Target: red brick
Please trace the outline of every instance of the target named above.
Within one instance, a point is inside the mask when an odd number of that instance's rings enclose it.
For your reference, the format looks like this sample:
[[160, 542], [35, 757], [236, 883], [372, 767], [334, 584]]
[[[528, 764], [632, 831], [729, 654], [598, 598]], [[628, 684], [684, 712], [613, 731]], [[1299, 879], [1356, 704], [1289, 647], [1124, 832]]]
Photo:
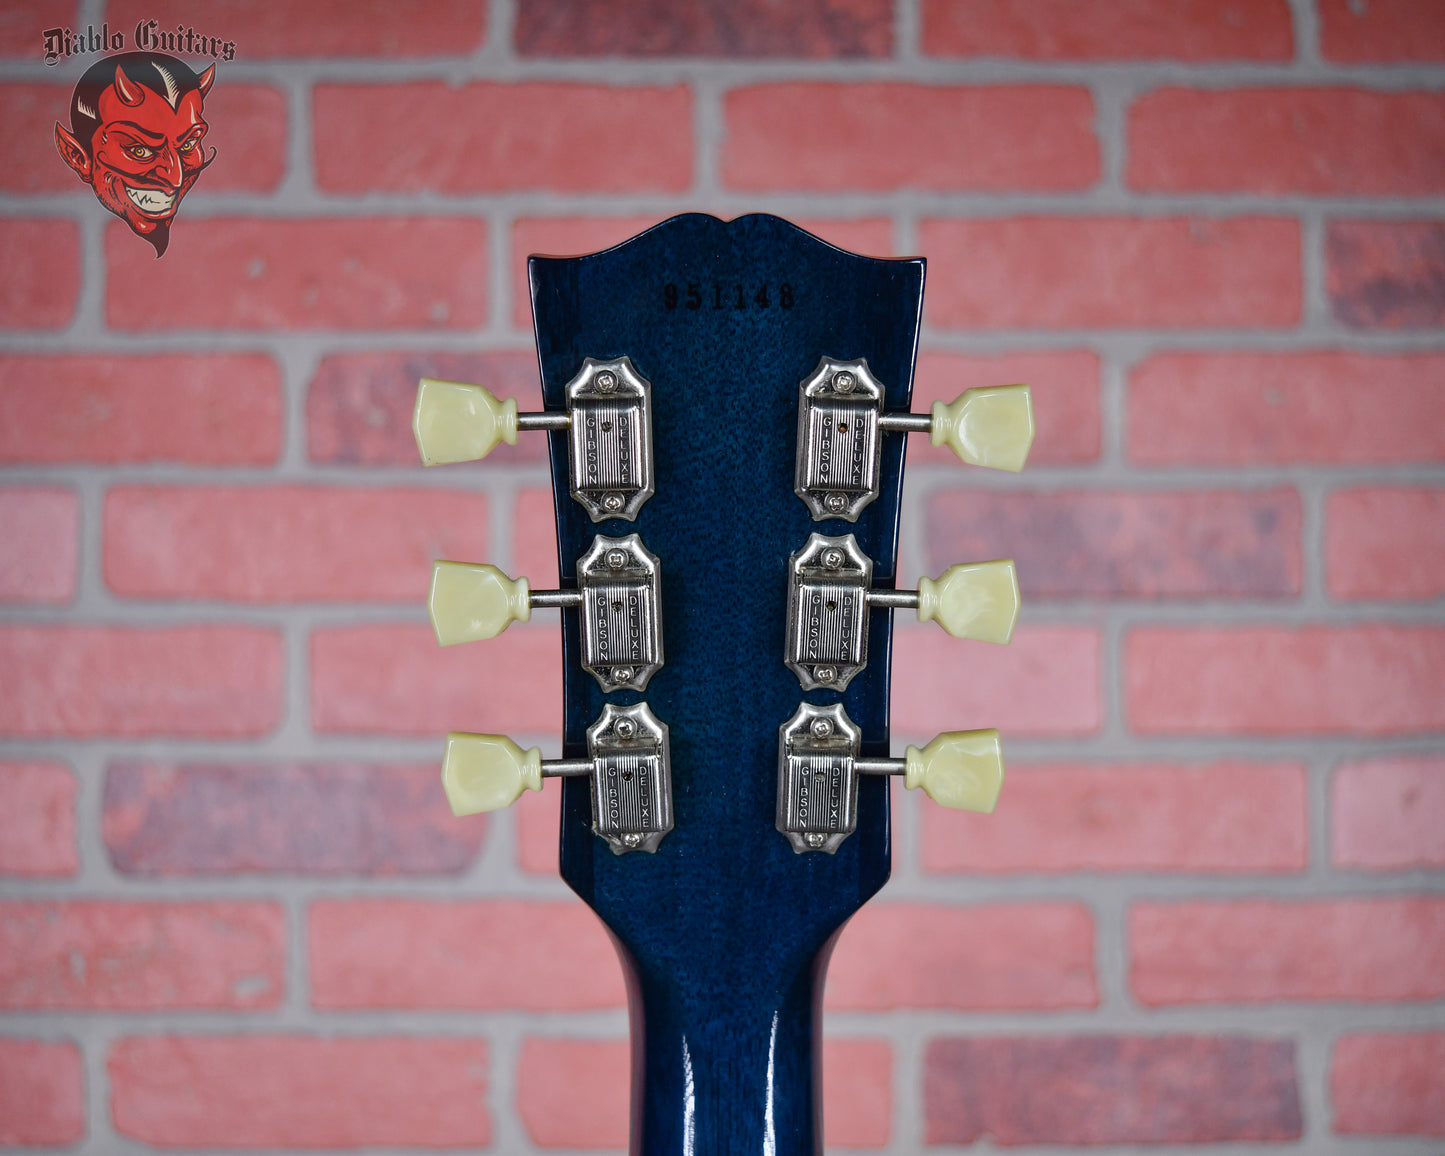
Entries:
[[1335, 319], [1349, 327], [1393, 329], [1437, 327], [1445, 324], [1445, 223], [1434, 221], [1334, 221], [1328, 222], [1326, 232], [1327, 292]]
[[131, 736], [154, 735], [233, 737], [264, 735], [281, 720], [284, 659], [279, 631], [245, 626], [112, 627], [108, 626], [0, 626], [0, 734], [15, 736]]
[[[0, 83], [0, 155], [6, 156], [6, 165], [0, 175], [0, 190], [21, 195], [57, 192], [80, 192], [85, 187], [75, 174], [62, 160], [55, 144], [54, 126], [58, 122], [69, 128], [69, 103], [73, 85]], [[27, 47], [33, 52], [41, 45], [40, 24], [29, 32], [34, 41]]]
[[940, 731], [994, 727], [1010, 735], [1077, 735], [1097, 731], [1101, 722], [1100, 639], [1095, 628], [1063, 625], [1019, 628], [1008, 646], [961, 642], [930, 625], [900, 626], [894, 632], [892, 729], [899, 742], [924, 742]]
[[[263, 85], [220, 83], [216, 84], [205, 97], [203, 114], [209, 126], [204, 144], [208, 155], [215, 149], [215, 162], [199, 179], [199, 188], [206, 193], [253, 192], [274, 192], [287, 174], [288, 118], [287, 98], [281, 90]], [[183, 20], [188, 27], [194, 26], [194, 11]], [[192, 61], [199, 70], [205, 61]]]
[[986, 874], [1100, 872], [1299, 872], [1308, 865], [1307, 772], [1301, 764], [1221, 762], [1203, 765], [1145, 764], [1100, 765], [1080, 764], [1009, 765], [997, 812], [982, 816], [928, 805], [920, 808], [922, 865], [926, 871]]
[[1445, 12], [1435, 0], [1371, 0], [1363, 4], [1355, 0], [1318, 0], [1321, 54], [1328, 60], [1344, 63], [1445, 60]]
[[80, 250], [78, 226], [73, 221], [8, 218], [0, 221], [0, 265], [7, 273], [0, 281], [0, 329], [59, 329], [69, 324], [74, 314], [80, 287]]
[[1375, 625], [1239, 628], [1228, 629], [1136, 628], [1127, 634], [1124, 649], [1125, 713], [1132, 727], [1139, 733], [1210, 734], [1226, 733], [1269, 734], [1311, 733], [1384, 735], [1436, 730], [1445, 725], [1445, 700], [1438, 692], [1445, 675], [1445, 628]]
[[1329, 495], [1326, 505], [1326, 571], [1329, 593], [1340, 599], [1430, 599], [1445, 594], [1445, 490], [1372, 487], [1337, 491]]
[[621, 969], [611, 943], [598, 918], [578, 901], [453, 901], [378, 898], [357, 900], [315, 900], [307, 914], [312, 1005], [327, 1009], [358, 1008], [576, 1010], [621, 1006], [624, 996]]
[[1435, 354], [1382, 355], [1322, 351], [1298, 353], [1160, 353], [1146, 358], [1130, 373], [1127, 420], [1129, 461], [1141, 465], [1220, 465], [1322, 463], [1373, 464], [1438, 461], [1445, 457], [1445, 403], [1437, 384], [1445, 373], [1445, 357]]
[[[1090, 350], [992, 355], [967, 355], [928, 351], [918, 356], [912, 410], [926, 413], [935, 400], [953, 401], [964, 389], [997, 384], [1025, 383], [1031, 387], [1037, 432], [1029, 457], [1030, 466], [1092, 462], [1098, 459], [1101, 444], [1100, 357]], [[947, 447], [933, 447], [925, 437], [909, 438], [908, 464], [958, 464], [958, 459]]]
[[75, 31], [80, 6], [77, 0], [31, 0], [26, 5], [0, 6], [0, 56], [23, 57], [33, 60], [43, 58], [43, 30], [55, 27], [68, 27]]
[[541, 794], [529, 793], [514, 806], [514, 829], [517, 848], [517, 862], [523, 871], [554, 876], [559, 873], [559, 844], [561, 791], [559, 786], [549, 786], [545, 783]]
[[1289, 11], [1283, 0], [1097, 0], [1081, 3], [1076, 0], [924, 0], [922, 11], [922, 46], [924, 53], [943, 56], [996, 57], [1049, 61], [1162, 59], [1195, 62], [1218, 60], [1288, 60], [1294, 52]]
[[1301, 588], [1301, 505], [1294, 489], [1183, 491], [1146, 493], [1113, 491], [1006, 492], [971, 489], [934, 491], [926, 501], [928, 555], [933, 574], [958, 561], [1013, 557], [1025, 595], [1049, 598], [1094, 597], [1180, 598], [1221, 597], [1276, 597], [1297, 595]]
[[662, 57], [691, 56], [717, 58], [830, 58], [887, 57], [892, 54], [893, 7], [885, 0], [816, 0], [780, 6], [768, 0], [708, 0], [681, 6], [656, 0], [533, 0], [518, 7], [514, 31], [515, 48], [521, 56], [578, 57]]
[[553, 495], [550, 489], [528, 488], [517, 492], [513, 518], [513, 559], [516, 572], [527, 575], [539, 589], [554, 586], [558, 581], [558, 566]]
[[312, 725], [317, 731], [431, 736], [439, 742], [449, 730], [506, 731], [518, 737], [558, 734], [561, 722], [561, 647], [556, 627], [548, 622], [529, 627], [515, 624], [497, 639], [440, 649], [429, 626], [418, 624], [359, 625], [315, 630], [311, 637]]
[[[485, 353], [440, 354], [418, 353], [337, 353], [323, 357], [306, 395], [308, 456], [315, 462], [370, 466], [385, 465], [416, 466], [420, 458], [411, 426], [418, 382], [423, 377], [485, 385], [500, 397], [515, 397], [524, 412], [542, 408], [536, 356], [532, 352], [504, 351]], [[501, 443], [486, 460], [488, 469], [497, 465], [545, 462], [547, 438], [525, 435], [512, 446]]]
[[79, 1142], [85, 1136], [85, 1103], [81, 1054], [75, 1043], [6, 1039], [0, 1041], [0, 1145], [61, 1145]]
[[103, 838], [113, 866], [123, 873], [155, 876], [271, 872], [381, 876], [453, 873], [466, 869], [475, 859], [487, 827], [485, 817], [454, 818], [440, 788], [440, 764], [376, 765], [355, 763], [167, 764], [121, 762], [107, 767], [103, 804]]
[[150, 332], [191, 329], [284, 330], [473, 329], [487, 321], [487, 225], [471, 218], [388, 217], [331, 219], [209, 218], [178, 223], [169, 252], [175, 260], [158, 263], [148, 245], [139, 245], [124, 224], [113, 222], [106, 234], [107, 287], [106, 321], [118, 330]]
[[[316, 180], [321, 189], [336, 193], [431, 191], [455, 195], [540, 190], [567, 193], [681, 193], [692, 184], [692, 92], [685, 86], [662, 87], [476, 82], [461, 87], [436, 81], [400, 84], [319, 84], [312, 93]], [[378, 140], [390, 141], [390, 147], [376, 148]]]
[[1445, 1136], [1445, 1032], [1422, 1032], [1407, 1034], [1368, 1033], [1343, 1036], [1334, 1047], [1329, 1080], [1330, 1100], [1334, 1110], [1333, 1131], [1348, 1134]]
[[70, 601], [75, 594], [79, 522], [78, 496], [70, 489], [34, 487], [0, 490], [0, 539], [6, 543], [5, 553], [0, 555], [0, 602], [63, 603]]
[[343, 1036], [323, 1039], [295, 1035], [122, 1037], [107, 1058], [115, 1130], [138, 1141], [171, 1147], [272, 1148], [467, 1147], [489, 1145], [493, 1133], [487, 1105], [490, 1058], [486, 1042], [477, 1039]]
[[1303, 1130], [1293, 1043], [1242, 1036], [1064, 1036], [946, 1038], [931, 1040], [925, 1054], [924, 1094], [928, 1144], [970, 1144], [987, 1136], [997, 1145], [1189, 1144], [1255, 1140], [1280, 1141], [1299, 1139]]
[[213, 599], [252, 602], [424, 601], [436, 558], [479, 561], [486, 557], [490, 535], [487, 496], [437, 489], [406, 488], [134, 486], [111, 488], [104, 503], [104, 573], [109, 588], [119, 594], [131, 597]]
[[221, 1009], [244, 1010], [279, 1007], [285, 990], [286, 916], [279, 904], [241, 901], [169, 903], [76, 900], [61, 902], [0, 902], [0, 1007], [30, 1010], [50, 1009], [132, 1011], [167, 1009]]
[[1290, 1000], [1346, 1000], [1368, 1002], [1439, 999], [1445, 991], [1445, 898], [1425, 896], [1301, 901], [1239, 900], [1134, 903], [1127, 917], [1131, 991], [1146, 1006], [1203, 1003], [1263, 1003]]
[[230, 466], [271, 464], [280, 456], [282, 385], [278, 365], [268, 355], [244, 354], [119, 356], [113, 355], [13, 355], [0, 357], [0, 461], [15, 464], [65, 463], [108, 464], [161, 461]]
[[67, 765], [51, 762], [2, 762], [0, 766], [0, 854], [0, 873], [15, 876], [70, 876], [78, 870], [74, 815], [77, 786], [75, 776]]
[[904, 1008], [941, 1008], [983, 1010], [1095, 1007], [1099, 998], [1094, 969], [1094, 924], [1086, 907], [1072, 902], [1028, 902], [965, 907], [912, 903], [875, 903], [864, 908], [846, 926], [829, 968], [825, 999], [829, 1009], [874, 1011]]
[[[518, 1111], [531, 1142], [543, 1148], [624, 1149], [629, 1140], [629, 1048], [626, 1041], [531, 1037], [524, 1041], [517, 1071]], [[830, 1148], [880, 1147], [887, 1143], [891, 1124], [892, 1051], [887, 1042], [861, 1039], [829, 1039], [822, 1042], [824, 1132]]]
[[1298, 223], [1279, 218], [1031, 218], [990, 220], [924, 220], [919, 227], [919, 241], [931, 261], [925, 316], [930, 324], [946, 329], [1051, 328], [1257, 328], [1295, 325], [1301, 317], [1301, 243]]
[[[656, 216], [613, 217], [520, 218], [514, 223], [512, 231], [512, 261], [513, 323], [516, 328], [532, 333], [533, 321], [526, 259], [532, 255], [570, 256], [594, 253], [617, 245], [658, 224]], [[882, 218], [834, 219], [798, 218], [793, 223], [834, 245], [854, 252], [885, 256], [894, 253], [892, 223]]]
[[211, 0], [205, 10], [205, 27], [198, 26], [196, 8], [184, 0], [110, 0], [105, 14], [112, 24], [130, 30], [139, 21], [156, 20], [161, 28], [197, 26], [197, 31], [235, 41], [238, 60], [295, 57], [406, 57], [470, 55], [482, 45], [486, 27], [485, 3], [438, 5], [427, 0], [354, 0], [350, 3], [306, 5], [293, 10], [256, 5], [245, 0]]
[[1384, 870], [1407, 870], [1445, 867], [1445, 786], [1445, 757], [1395, 757], [1350, 764], [1340, 767], [1333, 775], [1330, 800], [1330, 858], [1337, 866]]
[[859, 191], [928, 190], [1047, 191], [1088, 188], [1099, 179], [1101, 162], [1094, 132], [1094, 103], [1087, 89], [1061, 86], [939, 87], [877, 82], [873, 83], [778, 83], [735, 88], [724, 95], [726, 132], [721, 165], [724, 184], [744, 191]]
[[1445, 148], [1445, 95], [1426, 92], [1372, 92], [1360, 88], [1248, 88], [1232, 91], [1162, 88], [1142, 96], [1128, 109], [1128, 185], [1135, 189], [1156, 192], [1229, 192], [1352, 195], [1429, 195], [1445, 191], [1445, 169], [1435, 161]]

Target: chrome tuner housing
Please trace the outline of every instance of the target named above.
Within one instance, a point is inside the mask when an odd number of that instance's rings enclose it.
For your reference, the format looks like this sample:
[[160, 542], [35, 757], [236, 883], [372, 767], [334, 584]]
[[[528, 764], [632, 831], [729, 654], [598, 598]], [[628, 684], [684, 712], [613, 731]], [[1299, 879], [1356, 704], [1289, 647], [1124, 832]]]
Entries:
[[883, 403], [884, 388], [870, 372], [865, 360], [843, 361], [823, 357], [811, 376], [800, 384], [795, 480], [795, 492], [807, 505], [815, 521], [838, 519], [851, 522], [879, 495], [879, 420]]
[[858, 787], [856, 762], [862, 735], [839, 703], [824, 707], [802, 702], [797, 712], [779, 729], [778, 795], [775, 824], [797, 853], [816, 851], [832, 854], [856, 828]]
[[637, 850], [655, 853], [663, 837], [673, 828], [673, 816], [668, 727], [655, 716], [644, 702], [623, 708], [607, 702], [597, 720], [587, 731], [588, 749], [595, 765], [591, 774], [593, 830], [618, 855]]
[[812, 533], [804, 547], [790, 556], [785, 650], [784, 659], [787, 666], [797, 674], [803, 689], [843, 690], [867, 662], [868, 620], [867, 594], [871, 584], [873, 562], [861, 551], [853, 534], [833, 537]]
[[637, 533], [620, 538], [597, 535], [588, 551], [577, 562], [577, 581], [581, 593], [582, 667], [595, 677], [604, 691], [645, 688], [651, 677], [664, 663], [661, 628], [659, 559], [643, 546]]
[[564, 387], [570, 419], [569, 481], [571, 493], [595, 523], [611, 519], [634, 521], [640, 508], [654, 492], [655, 469], [652, 442], [650, 383], [638, 374], [627, 356], [609, 362], [586, 358], [580, 372]]

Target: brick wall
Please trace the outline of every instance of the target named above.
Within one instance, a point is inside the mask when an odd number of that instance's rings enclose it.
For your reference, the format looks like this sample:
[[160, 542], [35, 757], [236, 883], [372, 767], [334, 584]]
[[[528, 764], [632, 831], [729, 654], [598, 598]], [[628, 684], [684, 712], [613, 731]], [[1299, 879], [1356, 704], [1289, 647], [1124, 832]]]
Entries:
[[[606, 937], [555, 876], [556, 788], [490, 819], [452, 820], [435, 779], [446, 729], [503, 729], [556, 750], [559, 674], [553, 614], [483, 647], [437, 650], [420, 605], [432, 557], [490, 559], [546, 582], [554, 572], [545, 465], [535, 444], [501, 452], [485, 470], [420, 471], [407, 423], [418, 375], [479, 380], [536, 404], [522, 261], [527, 253], [592, 251], [680, 210], [776, 211], [861, 252], [930, 257], [919, 400], [998, 380], [1034, 383], [1040, 432], [1031, 469], [1019, 477], [964, 473], [914, 446], [901, 548], [911, 577], [971, 557], [1015, 556], [1028, 605], [1011, 649], [968, 648], [901, 626], [894, 708], [899, 743], [952, 727], [999, 725], [1012, 759], [1000, 810], [987, 820], [899, 802], [894, 881], [843, 936], [829, 987], [826, 1111], [831, 1148], [907, 1154], [927, 1145], [1221, 1145], [1213, 1151], [1438, 1153], [1445, 1122], [1445, 7], [1431, 0], [853, 0], [366, 2], [287, 6], [175, 0], [45, 0], [0, 11], [0, 873], [0, 1144], [100, 1153], [170, 1147], [481, 1147], [515, 1154], [624, 1145], [624, 995]], [[206, 105], [219, 158], [185, 203], [164, 260], [103, 211], [56, 157], [50, 133], [87, 58], [43, 66], [41, 29], [153, 19], [236, 40]]]

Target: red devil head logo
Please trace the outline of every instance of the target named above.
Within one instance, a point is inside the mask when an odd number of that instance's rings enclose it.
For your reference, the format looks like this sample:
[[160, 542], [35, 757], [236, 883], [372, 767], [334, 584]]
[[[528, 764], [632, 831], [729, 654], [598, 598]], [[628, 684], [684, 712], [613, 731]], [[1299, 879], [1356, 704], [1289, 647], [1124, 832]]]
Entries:
[[179, 59], [155, 53], [135, 52], [106, 58], [89, 68], [75, 88], [70, 105], [71, 130], [56, 123], [56, 144], [62, 158], [94, 191], [102, 205], [126, 221], [132, 230], [152, 243], [159, 258], [167, 248], [170, 225], [186, 192], [214, 157], [205, 157], [202, 142], [208, 126], [202, 116], [202, 103], [214, 80], [214, 65], [199, 76]]

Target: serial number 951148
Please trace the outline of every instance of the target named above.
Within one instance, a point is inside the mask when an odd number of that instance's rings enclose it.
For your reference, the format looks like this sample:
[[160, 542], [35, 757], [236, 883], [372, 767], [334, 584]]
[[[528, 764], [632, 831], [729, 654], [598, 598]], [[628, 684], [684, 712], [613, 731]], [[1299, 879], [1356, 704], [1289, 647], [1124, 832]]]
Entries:
[[694, 282], [681, 286], [667, 282], [663, 287], [663, 303], [668, 311], [679, 309], [696, 310], [707, 308], [714, 310], [732, 309], [736, 310], [780, 308], [791, 309], [796, 301], [793, 286], [786, 282], [773, 286], [767, 282], [754, 286], [737, 283], [729, 285], [711, 281], [706, 287], [701, 283]]

